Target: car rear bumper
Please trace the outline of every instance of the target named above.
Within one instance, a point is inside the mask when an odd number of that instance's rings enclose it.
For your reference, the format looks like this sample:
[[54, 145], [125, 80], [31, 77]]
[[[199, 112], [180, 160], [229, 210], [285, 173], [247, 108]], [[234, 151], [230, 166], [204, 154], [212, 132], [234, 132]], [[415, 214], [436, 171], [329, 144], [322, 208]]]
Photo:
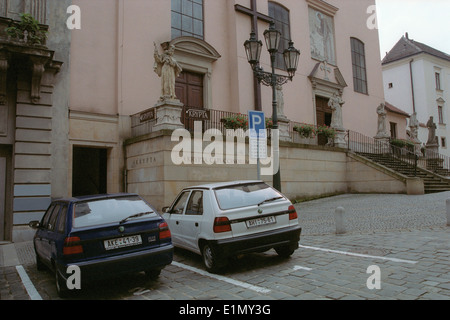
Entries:
[[58, 271], [63, 278], [66, 279], [71, 275], [66, 273], [67, 268], [72, 265], [80, 267], [81, 277], [83, 279], [97, 279], [115, 276], [119, 274], [137, 272], [155, 269], [161, 269], [172, 263], [174, 248], [172, 244], [161, 246], [162, 247], [141, 251], [104, 258], [86, 261], [63, 264], [58, 267]]
[[297, 249], [301, 233], [301, 227], [297, 225], [297, 226], [273, 230], [256, 234], [227, 239], [216, 240], [211, 242], [216, 248], [220, 256], [224, 257], [253, 252], [262, 252], [273, 248], [289, 246], [293, 249]]

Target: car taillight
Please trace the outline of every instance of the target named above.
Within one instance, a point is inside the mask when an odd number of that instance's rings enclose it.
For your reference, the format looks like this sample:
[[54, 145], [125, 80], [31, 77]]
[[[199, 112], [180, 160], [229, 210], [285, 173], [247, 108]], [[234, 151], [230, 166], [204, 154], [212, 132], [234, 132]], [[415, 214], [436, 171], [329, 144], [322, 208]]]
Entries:
[[81, 244], [81, 239], [78, 237], [66, 237], [64, 242], [63, 253], [65, 255], [70, 255], [83, 253], [83, 248]]
[[231, 225], [229, 219], [226, 217], [217, 217], [219, 218], [215, 218], [214, 223], [214, 228], [213, 226], [214, 233], [230, 232], [231, 230]]
[[292, 204], [291, 207], [290, 205], [288, 209], [289, 215], [289, 220], [294, 220], [298, 218], [298, 216], [295, 208]]
[[159, 238], [160, 240], [163, 239], [171, 238], [171, 233], [169, 229], [168, 224], [166, 222], [162, 222], [164, 223], [159, 224]]

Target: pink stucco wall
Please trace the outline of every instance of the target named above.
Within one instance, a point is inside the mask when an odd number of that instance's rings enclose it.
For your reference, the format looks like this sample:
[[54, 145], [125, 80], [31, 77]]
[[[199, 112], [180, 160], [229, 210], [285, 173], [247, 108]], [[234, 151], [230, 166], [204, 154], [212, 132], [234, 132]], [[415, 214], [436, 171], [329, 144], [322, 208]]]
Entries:
[[[70, 109], [105, 114], [132, 115], [153, 106], [159, 97], [161, 81], [153, 71], [153, 42], [159, 43], [171, 40], [171, 0], [73, 0], [82, 10], [81, 30], [72, 31]], [[376, 135], [376, 108], [384, 99], [382, 76], [379, 52], [378, 31], [369, 29], [366, 25], [368, 17], [367, 9], [375, 0], [328, 0], [327, 2], [339, 9], [334, 18], [337, 64], [348, 86], [344, 91], [343, 98], [346, 102], [343, 110], [344, 124], [346, 128], [372, 136]], [[204, 5], [205, 27], [205, 41], [215, 48], [221, 56], [214, 64], [211, 76], [212, 90], [212, 108], [245, 113], [254, 106], [253, 93], [253, 76], [245, 55], [243, 44], [249, 37], [251, 29], [250, 18], [234, 10], [235, 3], [250, 7], [250, 0], [206, 0]], [[311, 82], [307, 78], [317, 61], [311, 58], [308, 19], [308, 3], [303, 0], [280, 0], [277, 2], [290, 9], [291, 35], [296, 47], [302, 52], [298, 70], [294, 81], [284, 86], [285, 112], [288, 118], [298, 122], [315, 123]], [[369, 95], [354, 92], [350, 46], [350, 37], [356, 37], [365, 43]], [[262, 87], [263, 109], [267, 115], [271, 116], [271, 88]], [[270, 70], [268, 54], [264, 47], [261, 62], [265, 70]], [[268, 14], [267, 0], [257, 0], [259, 12]], [[263, 33], [268, 24], [259, 23], [259, 38], [263, 39]]]

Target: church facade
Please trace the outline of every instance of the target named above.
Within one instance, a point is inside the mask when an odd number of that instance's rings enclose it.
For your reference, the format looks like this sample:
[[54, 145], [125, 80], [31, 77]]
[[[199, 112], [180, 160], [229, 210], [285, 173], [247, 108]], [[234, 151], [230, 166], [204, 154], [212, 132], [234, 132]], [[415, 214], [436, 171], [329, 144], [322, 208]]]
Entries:
[[[341, 101], [343, 128], [371, 137], [377, 135], [377, 107], [384, 102], [383, 86], [374, 0], [172, 0], [168, 1], [152, 0], [75, 0], [58, 2], [57, 9], [49, 10], [53, 1], [40, 1], [46, 4], [47, 20], [43, 21], [50, 29], [47, 47], [59, 55], [62, 66], [51, 88], [57, 93], [51, 109], [52, 121], [46, 121], [45, 128], [39, 128], [39, 133], [50, 132], [47, 143], [43, 168], [35, 168], [30, 164], [28, 170], [37, 176], [21, 175], [23, 169], [17, 165], [22, 156], [18, 139], [20, 131], [11, 116], [11, 128], [15, 128], [15, 138], [0, 135], [1, 155], [11, 167], [10, 176], [3, 178], [9, 186], [6, 206], [11, 213], [8, 217], [8, 230], [41, 216], [49, 199], [66, 196], [140, 190], [130, 183], [143, 165], [158, 165], [158, 156], [129, 158], [140, 135], [153, 133], [144, 126], [157, 116], [152, 110], [158, 103], [161, 95], [161, 79], [155, 71], [154, 51], [174, 46], [173, 56], [182, 70], [175, 83], [175, 91], [181, 105], [202, 111], [196, 114], [247, 114], [248, 110], [262, 110], [269, 119], [272, 115], [272, 89], [256, 82], [243, 46], [253, 30], [264, 43], [264, 32], [272, 20], [281, 34], [280, 52], [287, 48], [290, 40], [301, 53], [298, 68], [292, 81], [283, 85], [278, 92], [279, 101], [283, 101], [280, 117], [292, 132], [292, 124], [331, 125], [332, 111], [328, 101], [335, 96]], [[79, 8], [79, 29], [68, 30], [65, 23], [68, 16], [66, 10], [71, 4]], [[265, 71], [271, 71], [270, 58], [264, 44], [260, 64]], [[281, 54], [275, 60], [275, 73], [287, 75]], [[164, 179], [156, 173], [147, 179]], [[17, 106], [32, 104], [32, 102], [17, 102]], [[146, 144], [147, 152], [156, 145]], [[22, 5], [16, 12], [28, 9]], [[28, 208], [40, 202], [40, 207]], [[129, 168], [138, 168], [131, 174]]]
[[[268, 118], [272, 116], [272, 89], [256, 83], [244, 49], [244, 43], [254, 30], [260, 40], [264, 40], [263, 34], [272, 19], [282, 33], [281, 52], [290, 39], [301, 52], [299, 66], [293, 81], [283, 85], [284, 116], [292, 122], [316, 125], [331, 125], [331, 112], [328, 102], [335, 93], [344, 101], [342, 115], [344, 128], [373, 137], [377, 132], [377, 107], [384, 99], [380, 61], [378, 31], [373, 25], [374, 1], [290, 0], [275, 1], [259, 0], [216, 1], [198, 0], [142, 1], [94, 1], [79, 0], [72, 2], [81, 8], [82, 16], [81, 29], [72, 31], [71, 55], [70, 136], [72, 167], [78, 167], [78, 159], [85, 159], [85, 152], [97, 153], [91, 158], [104, 164], [101, 175], [109, 177], [100, 190], [117, 191], [124, 186], [122, 173], [124, 167], [122, 142], [129, 137], [130, 117], [155, 106], [161, 94], [161, 80], [154, 71], [154, 46], [161, 52], [163, 44], [175, 46], [174, 57], [183, 70], [176, 84], [176, 92], [183, 105], [202, 109], [247, 114], [247, 110], [263, 110]], [[270, 71], [270, 57], [264, 46], [260, 62], [263, 70]], [[277, 58], [276, 73], [287, 74], [282, 60]], [[78, 175], [70, 172], [69, 180], [74, 181]], [[73, 194], [69, 182], [68, 194]], [[82, 166], [78, 171], [85, 172]]]

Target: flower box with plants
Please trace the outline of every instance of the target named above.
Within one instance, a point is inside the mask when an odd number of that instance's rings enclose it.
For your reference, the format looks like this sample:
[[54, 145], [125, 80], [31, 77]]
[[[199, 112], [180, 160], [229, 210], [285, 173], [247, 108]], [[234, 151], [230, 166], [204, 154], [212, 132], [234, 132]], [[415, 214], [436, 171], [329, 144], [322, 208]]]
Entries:
[[221, 121], [223, 124], [225, 129], [241, 129], [245, 130], [248, 129], [248, 121], [247, 116], [246, 116], [242, 114], [237, 114], [222, 118]]
[[329, 139], [334, 139], [336, 133], [335, 129], [332, 128], [325, 125], [324, 125], [317, 127], [317, 135], [322, 135]]
[[44, 46], [47, 38], [47, 32], [48, 34], [47, 26], [39, 24], [39, 22], [30, 14], [23, 13], [19, 15], [21, 19], [20, 21], [12, 21], [9, 26], [5, 30], [6, 33], [11, 40], [21, 42], [25, 44], [30, 45]]
[[302, 124], [298, 125], [295, 125], [293, 129], [294, 131], [299, 133], [300, 137], [305, 138], [314, 138], [316, 135], [316, 128], [314, 125], [306, 124]]

